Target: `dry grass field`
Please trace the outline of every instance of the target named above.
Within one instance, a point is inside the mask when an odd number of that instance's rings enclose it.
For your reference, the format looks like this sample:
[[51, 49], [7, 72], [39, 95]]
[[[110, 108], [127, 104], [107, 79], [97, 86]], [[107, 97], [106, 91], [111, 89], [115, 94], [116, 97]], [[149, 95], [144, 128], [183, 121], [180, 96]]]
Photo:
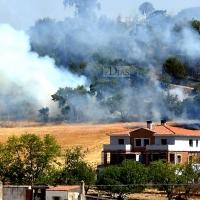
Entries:
[[50, 134], [51, 136], [55, 137], [59, 145], [64, 149], [79, 146], [86, 150], [88, 148], [88, 152], [85, 159], [91, 163], [96, 164], [101, 162], [101, 157], [102, 145], [109, 143], [109, 136], [106, 135], [107, 133], [118, 132], [125, 130], [127, 125], [136, 126], [141, 125], [145, 125], [145, 123], [135, 123], [137, 122], [129, 123], [124, 123], [102, 124], [94, 124], [90, 123], [80, 124], [75, 124], [77, 123], [71, 124], [64, 123], [57, 125], [53, 124], [49, 124], [41, 126], [40, 124], [27, 122], [9, 122], [9, 127], [13, 127], [11, 128], [0, 127], [0, 142], [6, 142], [8, 138], [13, 135], [19, 136], [25, 133], [33, 133], [42, 137], [46, 134]]

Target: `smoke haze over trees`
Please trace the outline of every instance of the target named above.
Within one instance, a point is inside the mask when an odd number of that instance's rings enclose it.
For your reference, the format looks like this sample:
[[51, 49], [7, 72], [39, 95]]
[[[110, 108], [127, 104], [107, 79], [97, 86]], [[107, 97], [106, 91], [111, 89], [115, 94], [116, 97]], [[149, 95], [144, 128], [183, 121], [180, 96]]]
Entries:
[[[88, 121], [92, 120], [101, 121], [159, 120], [163, 118], [172, 119], [198, 119], [200, 93], [196, 93], [188, 96], [180, 89], [172, 89], [168, 87], [170, 82], [175, 84], [190, 85], [195, 84], [187, 80], [187, 70], [197, 71], [200, 63], [200, 40], [199, 36], [200, 24], [199, 20], [181, 20], [175, 16], [169, 16], [165, 10], [156, 10], [151, 3], [145, 2], [139, 8], [141, 15], [125, 18], [121, 14], [115, 19], [104, 16], [97, 17], [95, 13], [101, 7], [99, 1], [63, 0], [64, 7], [72, 6], [75, 10], [74, 17], [69, 17], [60, 22], [50, 18], [38, 19], [35, 23], [27, 32], [17, 31], [4, 24], [0, 24], [0, 47], [0, 68], [2, 75], [1, 83], [4, 87], [0, 89], [1, 103], [0, 117], [11, 119], [24, 119], [38, 115], [38, 109], [49, 108], [49, 118], [62, 115], [64, 120], [75, 121]], [[124, 65], [129, 67], [129, 77], [105, 77], [103, 72], [106, 68], [123, 69]]]

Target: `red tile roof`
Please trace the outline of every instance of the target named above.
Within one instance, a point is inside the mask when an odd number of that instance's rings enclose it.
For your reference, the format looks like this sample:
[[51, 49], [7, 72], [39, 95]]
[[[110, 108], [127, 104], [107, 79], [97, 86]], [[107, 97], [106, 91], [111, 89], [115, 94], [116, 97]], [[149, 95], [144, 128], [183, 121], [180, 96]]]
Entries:
[[116, 133], [110, 133], [106, 135], [111, 136], [130, 136], [130, 132], [132, 132], [137, 131], [137, 130], [142, 128], [143, 129], [149, 130], [153, 132], [154, 132], [155, 135], [183, 135], [187, 136], [188, 135], [196, 135], [200, 136], [200, 130], [192, 130], [184, 128], [171, 126], [167, 125], [163, 126], [164, 125], [153, 125], [151, 130], [147, 128], [143, 127], [132, 129], [129, 131], [120, 132]]
[[200, 130], [193, 130], [179, 127], [169, 126], [167, 124], [166, 128], [167, 128], [175, 134], [180, 135], [199, 135], [200, 137]]
[[69, 186], [70, 185], [66, 186], [62, 186], [58, 185], [59, 186], [52, 187], [46, 190], [49, 191], [68, 191], [73, 189], [80, 188], [80, 186], [79, 185], [75, 185]]

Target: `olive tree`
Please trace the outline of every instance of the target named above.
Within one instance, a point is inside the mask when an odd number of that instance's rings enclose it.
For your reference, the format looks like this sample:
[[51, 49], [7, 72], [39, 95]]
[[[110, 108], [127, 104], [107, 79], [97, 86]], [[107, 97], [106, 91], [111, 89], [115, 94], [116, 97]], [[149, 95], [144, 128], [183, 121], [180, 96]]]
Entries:
[[145, 189], [147, 181], [147, 169], [142, 163], [134, 161], [135, 160], [124, 160], [121, 165], [120, 167], [116, 166], [110, 166], [102, 170], [102, 171], [99, 175], [97, 180], [97, 184], [99, 189], [104, 190], [111, 193], [117, 193], [118, 195], [118, 199], [124, 199], [128, 193], [142, 192]]

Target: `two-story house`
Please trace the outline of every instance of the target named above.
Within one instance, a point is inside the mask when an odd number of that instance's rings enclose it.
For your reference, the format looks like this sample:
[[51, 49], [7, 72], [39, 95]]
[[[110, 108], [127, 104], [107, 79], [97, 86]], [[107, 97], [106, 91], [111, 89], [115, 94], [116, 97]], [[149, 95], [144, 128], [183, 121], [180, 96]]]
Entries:
[[125, 132], [107, 134], [110, 138], [110, 144], [106, 144], [103, 146], [102, 157], [102, 168], [113, 164], [119, 164], [125, 159], [134, 159], [143, 163], [147, 165], [152, 161], [160, 159], [165, 159], [169, 162], [174, 163], [183, 163], [194, 158], [200, 158], [200, 130], [193, 130], [172, 126], [167, 125], [165, 121], [161, 119], [161, 124], [157, 125], [153, 124], [151, 121], [147, 121], [147, 127], [139, 127], [131, 129]]

